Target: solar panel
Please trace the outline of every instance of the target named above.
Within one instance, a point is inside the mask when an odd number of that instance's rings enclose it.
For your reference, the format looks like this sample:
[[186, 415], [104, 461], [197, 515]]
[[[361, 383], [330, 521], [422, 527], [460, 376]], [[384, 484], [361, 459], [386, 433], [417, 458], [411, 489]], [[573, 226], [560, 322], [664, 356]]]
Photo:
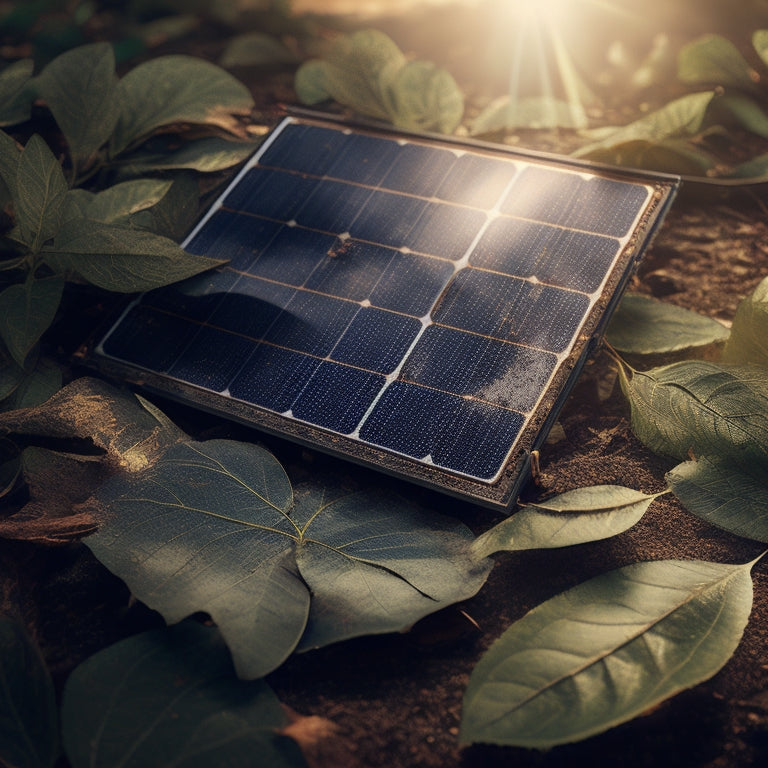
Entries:
[[642, 252], [675, 194], [676, 181], [668, 177], [618, 172], [466, 142], [377, 131], [319, 119], [287, 117], [276, 128], [186, 239], [187, 251], [229, 260], [222, 268], [136, 298], [95, 345], [92, 358], [108, 372], [297, 441], [493, 507], [507, 509], [517, 496], [533, 451], [537, 449]]

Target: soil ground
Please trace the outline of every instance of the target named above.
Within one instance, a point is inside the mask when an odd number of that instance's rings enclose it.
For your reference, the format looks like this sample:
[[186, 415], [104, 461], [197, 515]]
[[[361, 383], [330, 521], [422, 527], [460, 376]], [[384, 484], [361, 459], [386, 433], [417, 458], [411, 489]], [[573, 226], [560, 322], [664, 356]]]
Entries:
[[[597, 574], [640, 560], [691, 558], [722, 562], [747, 562], [760, 554], [763, 546], [718, 530], [687, 513], [671, 494], [656, 500], [638, 525], [614, 539], [562, 550], [500, 555], [486, 585], [474, 599], [419, 622], [408, 634], [358, 639], [292, 658], [268, 679], [283, 702], [301, 715], [319, 717], [318, 728], [333, 727], [314, 747], [313, 764], [330, 768], [485, 767], [493, 766], [550, 767], [575, 764], [701, 768], [765, 765], [768, 761], [768, 568], [764, 560], [754, 568], [754, 610], [734, 658], [714, 678], [661, 704], [652, 712], [597, 737], [544, 752], [487, 746], [460, 746], [457, 739], [462, 697], [471, 670], [483, 652], [509, 624], [546, 599]], [[729, 322], [740, 300], [768, 274], [768, 214], [760, 189], [727, 196], [690, 185], [675, 203], [630, 288]], [[40, 643], [58, 686], [77, 662], [122, 637], [158, 623], [157, 616], [131, 601], [125, 587], [78, 545], [49, 550], [11, 542], [0, 542], [0, 586], [5, 606], [23, 617]], [[555, 493], [590, 484], [615, 483], [648, 492], [664, 489], [664, 474], [672, 464], [651, 454], [631, 433], [628, 408], [618, 388], [604, 397], [613, 362], [601, 351], [587, 367], [560, 415], [559, 427], [542, 453], [542, 484], [534, 493]], [[483, 41], [442, 41], [429, 50], [419, 46], [419, 26], [426, 16], [381, 21], [401, 44], [425, 58], [438, 52], [446, 65], [469, 58], [468, 51]], [[406, 489], [429, 507], [458, 516], [479, 533], [495, 519], [489, 512], [422, 490]], [[278, 101], [291, 100], [290, 78], [279, 73], [246, 80], [259, 100], [259, 109], [268, 124]], [[255, 437], [243, 430], [168, 404], [167, 412], [191, 433], [208, 436]], [[310, 463], [320, 469], [340, 469], [337, 461], [267, 439], [267, 444], [295, 475]], [[566, 151], [573, 137], [553, 133], [519, 137], [518, 144]], [[218, 45], [202, 38], [195, 43], [196, 52]], [[480, 103], [485, 96], [468, 84]]]

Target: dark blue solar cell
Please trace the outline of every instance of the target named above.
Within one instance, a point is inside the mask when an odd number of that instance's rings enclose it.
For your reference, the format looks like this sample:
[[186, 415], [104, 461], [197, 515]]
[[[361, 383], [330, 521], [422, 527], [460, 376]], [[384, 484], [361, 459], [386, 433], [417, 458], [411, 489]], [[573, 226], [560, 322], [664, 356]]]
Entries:
[[362, 301], [368, 298], [372, 290], [391, 263], [400, 254], [392, 249], [351, 239], [337, 240], [325, 259], [321, 261], [305, 283], [305, 288], [356, 301]]
[[392, 140], [358, 134], [352, 134], [347, 136], [343, 147], [327, 172], [328, 177], [352, 181], [358, 184], [370, 186], [378, 186], [394, 162], [398, 149], [398, 143]]
[[256, 339], [261, 339], [296, 293], [297, 289], [242, 275], [230, 292], [226, 301], [220, 303], [208, 320], [210, 325]]
[[257, 215], [285, 222], [292, 220], [320, 182], [316, 179], [297, 174], [256, 167], [251, 169], [236, 187], [228, 193], [223, 202], [225, 208]]
[[427, 315], [454, 273], [454, 265], [450, 262], [412, 254], [396, 252], [395, 258], [391, 260], [386, 270], [376, 284], [370, 295], [371, 305], [418, 317]]
[[143, 298], [144, 304], [201, 322], [206, 320], [219, 304], [239, 278], [238, 274], [228, 269], [224, 269], [206, 272], [183, 281], [147, 293]]
[[488, 480], [496, 477], [525, 420], [519, 413], [455, 395], [401, 382], [396, 382], [387, 388], [359, 432], [362, 440], [420, 460], [429, 457], [434, 464], [449, 470]]
[[103, 343], [104, 352], [108, 355], [151, 371], [166, 372], [194, 335], [199, 326], [186, 319], [165, 313], [146, 306], [138, 305], [130, 309], [118, 325], [109, 335]]
[[287, 412], [321, 362], [317, 358], [266, 344], [259, 344], [229, 386], [230, 395], [234, 398], [266, 408], [278, 413]]
[[529, 412], [535, 405], [543, 389], [548, 383], [558, 360], [554, 354], [435, 325], [427, 328], [406, 361], [400, 374], [401, 379], [426, 386], [468, 396], [522, 412]]
[[330, 355], [332, 359], [352, 365], [385, 374], [392, 372], [400, 363], [403, 357], [422, 327], [421, 322], [414, 318], [369, 307], [360, 310]]
[[627, 235], [649, 195], [648, 189], [635, 183], [622, 182], [599, 177], [585, 177], [581, 174], [539, 167], [528, 167], [522, 173], [509, 192], [501, 208], [504, 214], [617, 237]]
[[297, 293], [271, 326], [265, 337], [266, 341], [298, 351], [323, 357], [328, 354], [349, 325], [360, 306], [356, 303], [330, 297], [324, 295], [301, 291]]
[[419, 196], [432, 197], [436, 190], [455, 162], [457, 156], [450, 150], [417, 144], [409, 144], [399, 146], [394, 161], [381, 182], [383, 188]]
[[337, 243], [337, 238], [295, 226], [284, 226], [253, 264], [248, 271], [252, 275], [295, 286], [302, 286], [318, 265], [322, 264]]
[[354, 431], [375, 397], [385, 383], [385, 378], [380, 375], [352, 367], [323, 361], [291, 407], [295, 418], [344, 434], [348, 434]]
[[225, 390], [234, 374], [242, 367], [256, 346], [256, 342], [238, 335], [229, 333], [205, 326], [202, 326], [171, 368], [169, 374], [181, 380], [217, 392]]
[[280, 229], [282, 225], [276, 222], [252, 217], [225, 210], [219, 210], [210, 218], [206, 224], [185, 247], [188, 252], [220, 259], [227, 259], [229, 268], [240, 270], [246, 270], [261, 251], [265, 248]]
[[446, 291], [433, 315], [434, 322], [457, 328], [558, 353], [564, 350], [571, 344], [589, 309], [589, 300], [582, 294], [533, 283], [528, 281], [473, 269], [465, 269], [458, 273]]
[[373, 191], [350, 228], [350, 234], [356, 238], [397, 248], [407, 245], [408, 236], [427, 205], [426, 201], [383, 191]]
[[520, 277], [535, 277], [542, 282], [592, 293], [599, 288], [619, 253], [620, 243], [616, 239], [584, 232], [564, 229], [506, 217], [500, 217], [492, 221], [470, 257], [470, 264]]
[[485, 223], [487, 217], [483, 212], [463, 207], [441, 203], [429, 203], [403, 243], [411, 250], [453, 260], [459, 260], [464, 256]]
[[275, 136], [274, 140], [261, 156], [259, 161], [261, 165], [290, 170], [296, 170], [308, 174], [320, 176], [325, 174], [337, 157], [347, 139], [341, 131], [315, 126], [291, 124], [285, 127], [283, 131]]
[[371, 194], [371, 189], [346, 183], [333, 181], [325, 181], [322, 185], [318, 186], [295, 216], [296, 221], [303, 226], [337, 234], [348, 232], [355, 218]]
[[516, 173], [516, 168], [513, 163], [495, 158], [471, 154], [465, 154], [459, 157], [435, 193], [437, 198], [486, 210], [492, 209], [500, 200], [505, 190]]

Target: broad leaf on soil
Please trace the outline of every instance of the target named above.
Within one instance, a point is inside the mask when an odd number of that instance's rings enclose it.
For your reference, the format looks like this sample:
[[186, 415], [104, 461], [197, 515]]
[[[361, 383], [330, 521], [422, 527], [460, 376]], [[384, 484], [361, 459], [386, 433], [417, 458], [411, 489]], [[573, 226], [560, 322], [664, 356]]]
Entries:
[[681, 48], [678, 59], [678, 76], [685, 84], [719, 86], [754, 92], [759, 92], [759, 75], [748, 63], [735, 44], [720, 35], [710, 34], [697, 39]]
[[264, 768], [298, 768], [306, 764], [296, 743], [278, 732], [288, 725], [288, 718], [270, 687], [262, 681], [244, 682], [236, 679], [228, 651], [216, 630], [190, 621], [171, 628], [151, 631], [128, 638], [92, 656], [75, 669], [66, 684], [62, 707], [62, 728], [65, 751], [73, 768], [164, 768], [169, 765], [199, 768], [215, 765], [253, 765], [254, 758]]
[[43, 139], [35, 133], [28, 141], [19, 159], [17, 171], [16, 192], [14, 199], [16, 216], [22, 239], [32, 252], [36, 252], [58, 232], [68, 187], [60, 165]]
[[672, 490], [688, 511], [706, 521], [737, 535], [768, 543], [768, 487], [765, 467], [759, 468], [740, 466], [725, 461], [703, 457], [695, 461], [684, 462], [667, 473], [667, 480]]
[[733, 323], [730, 336], [726, 344], [723, 354], [723, 362], [741, 365], [754, 364], [768, 368], [768, 278], [765, 278], [750, 295], [740, 302]]
[[111, 142], [112, 155], [117, 154], [161, 128], [186, 123], [190, 124], [216, 126], [234, 134], [242, 134], [236, 115], [247, 115], [253, 106], [253, 99], [248, 89], [228, 72], [209, 62], [185, 55], [167, 55], [145, 62], [127, 73], [119, 82], [118, 90], [122, 103], [122, 111]]
[[256, 445], [216, 439], [203, 443], [187, 442], [174, 446], [138, 476], [114, 478], [99, 489], [87, 507], [104, 524], [86, 543], [109, 569], [126, 581], [134, 594], [172, 623], [201, 610], [210, 614], [226, 639], [240, 677], [259, 678], [279, 666], [298, 645], [311, 648], [361, 634], [402, 630], [423, 616], [476, 592], [484, 581], [491, 563], [474, 564], [467, 553], [472, 533], [458, 522], [426, 514], [399, 500], [368, 493], [344, 494], [317, 487], [298, 492], [295, 505], [291, 485], [278, 461]]
[[540, 748], [583, 739], [633, 718], [667, 698], [712, 676], [726, 663], [738, 645], [752, 606], [751, 564], [737, 565], [670, 560], [633, 564], [589, 580], [541, 604], [511, 626], [491, 647], [474, 669], [465, 696], [460, 739], [464, 742], [482, 742]]
[[621, 386], [630, 402], [633, 429], [642, 442], [654, 452], [683, 460], [693, 457], [712, 456], [768, 466], [768, 380], [763, 369], [757, 366], [731, 366], [702, 361], [685, 361], [643, 372], [633, 372], [630, 379], [622, 366], [620, 370]]
[[222, 67], [246, 66], [251, 67], [270, 67], [292, 65], [297, 64], [297, 56], [290, 49], [274, 36], [259, 32], [249, 32], [237, 36], [230, 40], [219, 61]]
[[104, 223], [124, 222], [128, 220], [130, 215], [156, 205], [167, 193], [172, 185], [172, 181], [146, 178], [120, 183], [94, 194], [90, 194], [81, 209], [86, 217]]
[[17, 768], [51, 768], [57, 760], [59, 752], [58, 717], [53, 684], [41, 655], [18, 623], [0, 615], [0, 763]]
[[30, 351], [53, 321], [63, 293], [64, 281], [62, 277], [57, 275], [36, 279], [30, 275], [25, 282], [10, 286], [0, 293], [0, 335], [17, 364], [23, 367]]
[[575, 489], [539, 503], [527, 505], [477, 538], [472, 546], [472, 554], [479, 559], [501, 551], [515, 551], [532, 549], [565, 547], [604, 539], [620, 534], [638, 522], [652, 502], [661, 494], [647, 494], [628, 488], [612, 485], [604, 485]]
[[639, 294], [625, 294], [614, 314], [606, 334], [607, 341], [617, 350], [632, 354], [659, 354], [705, 346], [723, 341], [729, 336], [729, 330], [719, 322], [695, 312]]
[[313, 59], [304, 63], [296, 73], [295, 86], [299, 100], [311, 105], [330, 99], [353, 109], [359, 113], [390, 122], [401, 128], [439, 131], [450, 134], [457, 126], [463, 113], [463, 96], [450, 74], [428, 62], [408, 62], [395, 43], [384, 33], [374, 30], [361, 30], [352, 34], [339, 37], [329, 49], [323, 59]]
[[63, 223], [52, 245], [45, 248], [43, 252], [46, 260], [56, 271], [77, 274], [92, 284], [107, 290], [122, 292], [139, 292], [173, 283], [220, 265], [224, 261], [187, 253], [172, 240], [153, 233], [124, 226], [108, 224], [85, 218], [68, 220]]
[[76, 167], [84, 166], [109, 139], [122, 112], [115, 71], [115, 59], [111, 43], [96, 43], [77, 47], [58, 56], [45, 67], [35, 81], [37, 91], [49, 108], [66, 139]]

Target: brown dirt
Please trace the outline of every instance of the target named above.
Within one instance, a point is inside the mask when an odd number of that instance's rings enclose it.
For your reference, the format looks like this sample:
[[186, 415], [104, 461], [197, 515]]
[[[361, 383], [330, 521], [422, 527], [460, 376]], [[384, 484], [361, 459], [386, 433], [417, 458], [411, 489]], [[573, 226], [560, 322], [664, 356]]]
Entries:
[[[284, 703], [300, 714], [324, 717], [336, 724], [336, 734], [319, 742], [315, 762], [328, 768], [485, 767], [492, 766], [549, 767], [578, 764], [700, 768], [765, 765], [768, 754], [768, 568], [764, 560], [753, 571], [755, 595], [754, 609], [740, 646], [725, 668], [709, 681], [676, 696], [643, 717], [585, 741], [544, 752], [485, 746], [460, 747], [457, 737], [462, 697], [470, 672], [483, 652], [508, 625], [538, 603], [592, 576], [632, 562], [649, 559], [692, 558], [723, 562], [745, 562], [759, 555], [762, 546], [711, 527], [686, 512], [671, 494], [658, 498], [638, 525], [614, 539], [562, 550], [501, 555], [486, 585], [475, 598], [420, 622], [409, 634], [361, 639], [293, 657], [268, 679]], [[677, 200], [631, 288], [730, 322], [740, 299], [768, 273], [768, 215], [758, 193], [724, 198], [691, 187]], [[123, 636], [157, 624], [157, 616], [130, 601], [124, 586], [77, 545], [52, 550], [0, 541], [0, 573], [4, 610], [22, 617], [38, 639], [59, 686], [76, 663]], [[542, 493], [553, 493], [591, 484], [614, 483], [650, 492], [662, 489], [670, 464], [647, 451], [631, 433], [627, 406], [617, 388], [606, 400], [600, 393], [613, 363], [601, 352], [587, 368], [561, 413], [559, 436], [542, 453]], [[492, 522], [491, 513], [425, 491], [408, 489], [426, 505], [460, 517], [479, 533]], [[247, 436], [242, 428], [222, 425], [174, 405], [167, 410], [186, 430], [207, 436]], [[262, 115], [273, 116], [275, 102], [291, 97], [289, 80], [280, 74], [252, 79]], [[319, 468], [338, 468], [337, 462], [269, 440], [269, 445], [293, 471], [309, 459]], [[547, 149], [557, 149], [557, 137], [549, 137]], [[418, 35], [409, 27], [410, 40]]]

